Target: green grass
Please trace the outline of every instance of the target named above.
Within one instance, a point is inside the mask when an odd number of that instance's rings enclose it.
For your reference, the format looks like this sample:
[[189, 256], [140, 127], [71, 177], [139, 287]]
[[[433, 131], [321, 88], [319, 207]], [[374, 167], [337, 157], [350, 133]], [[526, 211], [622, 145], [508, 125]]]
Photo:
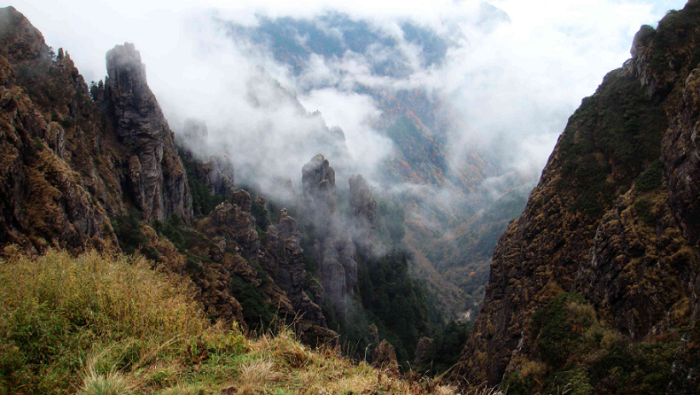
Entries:
[[151, 270], [145, 258], [104, 257], [92, 252], [73, 259], [66, 252], [52, 252], [34, 261], [21, 255], [0, 264], [0, 283], [4, 284], [0, 292], [0, 340], [9, 350], [3, 354], [1, 386], [9, 390], [30, 393], [68, 393], [81, 382], [80, 372], [90, 353], [110, 350], [104, 354], [105, 364], [127, 368], [136, 366], [149, 356], [175, 355], [184, 351], [184, 341], [203, 332], [207, 326], [198, 307], [193, 301], [192, 293], [177, 281]]

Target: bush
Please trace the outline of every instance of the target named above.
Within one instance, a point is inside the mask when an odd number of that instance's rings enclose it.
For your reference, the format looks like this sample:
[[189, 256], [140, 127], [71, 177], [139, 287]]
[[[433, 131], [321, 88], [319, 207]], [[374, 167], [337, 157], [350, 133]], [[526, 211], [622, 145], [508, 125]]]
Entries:
[[[540, 358], [551, 366], [556, 367], [561, 366], [566, 360], [573, 350], [573, 347], [582, 337], [581, 323], [577, 321], [579, 317], [575, 317], [571, 317], [570, 311], [566, 308], [569, 303], [584, 303], [585, 301], [581, 295], [566, 293], [559, 296], [549, 302], [547, 306], [536, 311], [532, 318], [533, 333], [537, 334], [537, 343], [540, 354]], [[589, 317], [580, 317], [586, 319], [587, 322]]]
[[516, 372], [508, 376], [509, 377], [503, 382], [503, 387], [508, 395], [525, 395], [530, 393], [535, 386], [535, 381], [530, 377], [521, 377], [520, 372]]
[[185, 226], [184, 222], [180, 216], [174, 213], [165, 224], [158, 221], [154, 221], [153, 227], [159, 235], [166, 236], [180, 252], [185, 252], [187, 241], [182, 232], [182, 228]]
[[111, 222], [121, 250], [127, 254], [133, 254], [146, 244], [147, 240], [141, 229], [138, 211], [134, 210], [130, 210], [127, 215], [113, 218]]
[[429, 356], [431, 366], [420, 367], [425, 371], [429, 370], [429, 374], [438, 375], [449, 370], [458, 363], [467, 340], [471, 327], [471, 323], [452, 321], [447, 325], [436, 333], [433, 338], [433, 346]]
[[263, 332], [269, 328], [273, 322], [276, 316], [276, 309], [269, 303], [267, 303], [267, 298], [259, 288], [235, 275], [231, 279], [231, 293], [242, 306], [244, 318], [249, 328], [258, 330]]
[[654, 205], [649, 199], [644, 198], [637, 200], [634, 204], [634, 208], [639, 218], [643, 220], [646, 224], [650, 225], [654, 224], [656, 220], [656, 216], [654, 212]]
[[45, 147], [43, 143], [40, 139], [35, 137], [33, 140], [35, 147], [37, 151], [43, 151]]
[[635, 42], [642, 46], [648, 45], [650, 41], [655, 37], [656, 31], [652, 26], [648, 25], [643, 25], [638, 32], [635, 37]]
[[649, 165], [637, 178], [635, 182], [637, 189], [641, 192], [645, 192], [653, 190], [661, 186], [662, 182], [663, 174], [663, 166], [660, 160], [656, 160]]

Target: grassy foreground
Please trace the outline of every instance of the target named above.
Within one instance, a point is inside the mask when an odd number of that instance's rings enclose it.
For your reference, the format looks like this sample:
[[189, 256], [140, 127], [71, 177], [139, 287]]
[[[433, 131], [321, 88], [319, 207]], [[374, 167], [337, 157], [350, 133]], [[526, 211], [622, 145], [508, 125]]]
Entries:
[[399, 379], [390, 372], [377, 371], [365, 363], [356, 364], [342, 356], [337, 348], [330, 347], [311, 350], [295, 340], [289, 330], [252, 339], [247, 338], [235, 327], [226, 328], [221, 324], [211, 325], [194, 299], [195, 291], [174, 276], [152, 270], [149, 262], [140, 256], [102, 255], [96, 252], [88, 252], [76, 258], [64, 252], [52, 251], [38, 258], [28, 258], [10, 247], [6, 249], [0, 262], [0, 394], [222, 394], [418, 394], [423, 393], [452, 394], [452, 388], [421, 380]]

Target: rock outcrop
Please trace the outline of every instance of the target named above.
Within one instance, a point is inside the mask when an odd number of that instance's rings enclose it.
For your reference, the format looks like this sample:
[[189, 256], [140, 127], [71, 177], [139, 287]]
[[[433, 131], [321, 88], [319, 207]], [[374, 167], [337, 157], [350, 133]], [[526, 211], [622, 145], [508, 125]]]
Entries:
[[337, 203], [335, 177], [335, 172], [323, 155], [319, 154], [314, 157], [309, 163], [305, 164], [302, 170], [302, 179], [303, 197], [305, 206], [308, 210], [313, 212], [313, 217], [317, 225], [326, 228], [330, 228], [332, 219], [337, 209]]
[[372, 258], [376, 252], [377, 232], [378, 227], [377, 220], [377, 203], [370, 191], [367, 183], [363, 176], [359, 174], [349, 177], [351, 218], [353, 222], [353, 240], [358, 248], [358, 252], [368, 259]]
[[110, 241], [115, 244], [108, 218], [124, 209], [121, 197], [120, 169], [111, 164], [120, 154], [120, 147], [111, 146], [111, 130], [102, 128], [103, 119], [98, 109], [89, 98], [87, 85], [76, 69], [69, 55], [61, 50], [56, 58], [39, 33], [24, 16], [11, 7], [0, 10], [0, 86], [1, 92], [0, 115], [2, 122], [0, 137], [1, 162], [0, 181], [0, 243], [17, 243], [29, 249], [42, 250], [50, 246], [81, 250], [93, 239]]
[[[303, 257], [303, 251], [299, 245], [300, 235], [295, 221], [283, 208], [278, 215], [276, 224], [258, 224], [251, 212], [254, 204], [261, 209], [263, 218], [268, 218], [264, 197], [258, 196], [254, 201], [249, 193], [243, 190], [236, 190], [227, 201], [220, 204], [204, 219], [198, 222], [197, 227], [210, 241], [219, 241], [211, 246], [208, 255], [213, 263], [201, 262], [204, 271], [212, 271], [217, 276], [225, 276], [232, 272], [244, 281], [259, 289], [267, 299], [266, 305], [273, 306], [279, 317], [294, 328], [297, 335], [304, 343], [316, 345], [333, 341], [338, 337], [336, 333], [326, 328], [326, 321], [320, 307], [307, 295], [309, 284]], [[221, 281], [224, 286], [222, 294], [231, 293], [227, 290], [229, 281]], [[219, 270], [215, 263], [220, 263], [225, 270]], [[262, 281], [268, 274], [271, 281]], [[265, 226], [264, 232], [259, 226]], [[259, 273], [261, 267], [265, 272]]]
[[236, 242], [248, 256], [255, 258], [259, 254], [260, 244], [259, 237], [256, 231], [255, 219], [251, 214], [251, 206], [252, 202], [250, 194], [243, 190], [237, 190], [231, 197], [230, 201], [227, 201], [220, 204], [210, 213], [207, 219], [207, 225], [203, 228], [203, 232], [212, 238], [218, 236], [227, 236], [228, 239]]
[[299, 243], [301, 238], [295, 219], [289, 216], [285, 209], [281, 209], [277, 217], [277, 224], [271, 224], [266, 229], [266, 239], [262, 253], [259, 259], [261, 265], [275, 281], [278, 286], [287, 294], [294, 308], [295, 316], [286, 317], [295, 327], [297, 334], [308, 344], [322, 344], [335, 339], [337, 335], [333, 332], [326, 329], [327, 324], [320, 307], [307, 294], [310, 281], [305, 269], [306, 264], [303, 257], [303, 251]]
[[347, 224], [343, 224], [337, 212], [337, 203], [335, 179], [335, 172], [323, 155], [319, 154], [303, 167], [302, 172], [303, 194], [303, 201], [302, 206], [306, 213], [307, 217], [313, 221], [316, 236], [315, 249], [316, 260], [320, 263], [320, 271], [324, 294], [338, 312], [345, 313], [348, 298], [352, 297], [357, 279], [357, 263], [355, 259], [356, 249], [347, 230]]
[[165, 119], [158, 103], [147, 83], [145, 66], [141, 61], [140, 53], [136, 50], [133, 44], [127, 43], [113, 47], [106, 55], [108, 75], [105, 81], [103, 106], [112, 122], [117, 138], [131, 153], [128, 162], [127, 183], [129, 191], [145, 219], [149, 222], [154, 220], [165, 221], [173, 214], [180, 215], [188, 224], [192, 219], [191, 198], [184, 169], [178, 156], [174, 141], [174, 135]]

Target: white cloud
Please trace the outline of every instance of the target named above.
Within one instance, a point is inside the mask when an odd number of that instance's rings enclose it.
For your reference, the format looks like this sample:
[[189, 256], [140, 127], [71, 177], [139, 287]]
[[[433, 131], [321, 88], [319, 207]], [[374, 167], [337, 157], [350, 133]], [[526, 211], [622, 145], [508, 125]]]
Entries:
[[[212, 136], [229, 142], [245, 169], [263, 161], [273, 174], [300, 174], [301, 164], [310, 158], [307, 148], [291, 151], [285, 146], [289, 141], [309, 138], [309, 132], [317, 129], [319, 120], [297, 115], [292, 107], [283, 105], [275, 109], [256, 108], [250, 104], [248, 82], [259, 65], [290, 91], [303, 93], [302, 101], [309, 111], [321, 110], [328, 124], [343, 127], [349, 151], [357, 159], [373, 158], [362, 171], [370, 174], [372, 166], [391, 153], [391, 144], [372, 129], [370, 120], [381, 115], [370, 98], [351, 93], [357, 83], [387, 89], [425, 88], [442, 99], [457, 128], [449, 145], [455, 158], [475, 146], [488, 147], [499, 141], [506, 141], [505, 169], [538, 174], [570, 115], [583, 97], [592, 94], [606, 72], [621, 65], [628, 58], [632, 37], [642, 23], [655, 24], [669, 8], [681, 8], [682, 0], [565, 0], [494, 0], [489, 3], [508, 13], [511, 22], [491, 25], [486, 29], [478, 25], [482, 9], [480, 1], [412, 0], [332, 2], [327, 0], [313, 0], [302, 3], [277, 0], [138, 1], [124, 0], [119, 2], [89, 1], [21, 0], [14, 6], [45, 34], [48, 45], [66, 48], [88, 81], [102, 79], [105, 73], [104, 54], [113, 46], [127, 41], [135, 43], [147, 67], [149, 82], [175, 129], [188, 115], [206, 120]], [[407, 59], [413, 74], [401, 80], [372, 74], [373, 62], [398, 56], [378, 46], [371, 57], [348, 51], [340, 58], [326, 59], [312, 55], [306, 73], [298, 77], [263, 49], [241, 41], [233, 42], [212, 18], [250, 25], [257, 24], [256, 14], [310, 18], [332, 9], [370, 22], [373, 29], [387, 33], [399, 40], [398, 51]], [[442, 65], [422, 70], [420, 48], [403, 40], [399, 23], [408, 18], [454, 41]], [[319, 26], [330, 31], [333, 27]]]

